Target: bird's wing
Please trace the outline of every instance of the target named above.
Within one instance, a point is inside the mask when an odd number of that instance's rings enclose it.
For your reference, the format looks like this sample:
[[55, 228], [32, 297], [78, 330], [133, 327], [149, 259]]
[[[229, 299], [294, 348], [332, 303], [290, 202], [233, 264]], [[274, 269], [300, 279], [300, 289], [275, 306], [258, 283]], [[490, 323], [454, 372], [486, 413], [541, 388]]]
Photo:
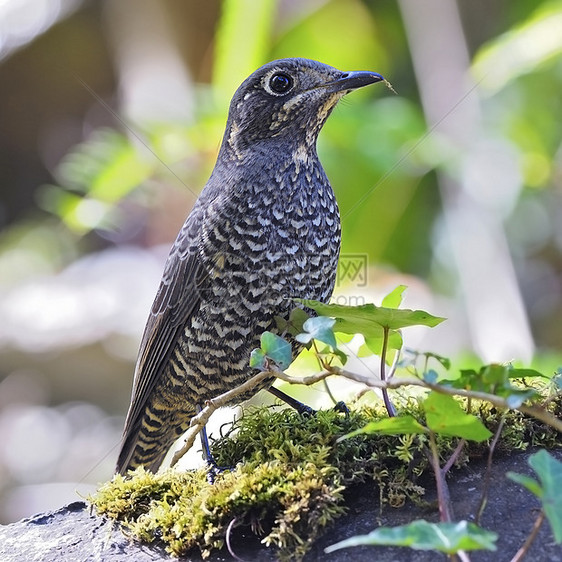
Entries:
[[201, 292], [208, 277], [208, 272], [203, 265], [191, 235], [194, 216], [190, 216], [179, 235], [169, 255], [161, 282], [146, 325], [141, 344], [135, 372], [131, 405], [126, 420], [123, 439], [124, 444], [139, 427], [150, 396], [161, 377], [168, 360], [188, 320], [201, 301]]

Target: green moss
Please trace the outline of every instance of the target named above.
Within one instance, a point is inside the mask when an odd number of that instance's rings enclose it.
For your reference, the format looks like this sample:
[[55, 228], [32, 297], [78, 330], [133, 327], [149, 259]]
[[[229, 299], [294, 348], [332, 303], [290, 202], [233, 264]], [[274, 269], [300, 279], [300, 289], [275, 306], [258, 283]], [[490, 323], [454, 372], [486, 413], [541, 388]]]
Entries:
[[[156, 475], [139, 468], [126, 478], [118, 476], [101, 487], [91, 501], [97, 511], [121, 522], [128, 532], [143, 541], [162, 541], [171, 554], [180, 556], [197, 547], [204, 556], [223, 546], [229, 524], [246, 525], [268, 545], [278, 548], [280, 560], [299, 560], [326, 527], [346, 511], [345, 490], [356, 483], [373, 482], [373, 502], [379, 499], [380, 505], [401, 506], [408, 500], [421, 501], [424, 491], [417, 479], [429, 468], [424, 450], [426, 436], [361, 435], [336, 443], [337, 438], [363, 426], [369, 421], [387, 416], [384, 412], [364, 407], [346, 417], [331, 411], [324, 411], [310, 417], [304, 417], [291, 410], [258, 409], [247, 411], [226, 436], [213, 444], [213, 452], [219, 465], [234, 467], [219, 475], [213, 485], [208, 484], [205, 469], [182, 473], [169, 469]], [[550, 447], [560, 445], [555, 432], [514, 412], [508, 412], [502, 449], [517, 449], [528, 443]], [[502, 414], [483, 405], [478, 413], [493, 432]], [[467, 462], [470, 455], [481, 456], [487, 453], [486, 445], [471, 445], [459, 459], [457, 465]], [[438, 444], [444, 459], [457, 445], [455, 439], [439, 437]], [[408, 412], [422, 420], [421, 412], [413, 402], [408, 400]]]

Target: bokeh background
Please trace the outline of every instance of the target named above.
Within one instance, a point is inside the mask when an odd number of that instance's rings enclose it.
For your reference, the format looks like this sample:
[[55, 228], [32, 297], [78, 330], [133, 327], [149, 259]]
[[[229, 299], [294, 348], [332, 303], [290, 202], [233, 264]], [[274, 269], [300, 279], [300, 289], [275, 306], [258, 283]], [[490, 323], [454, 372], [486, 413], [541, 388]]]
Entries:
[[221, 138], [230, 97], [241, 81], [258, 66], [277, 57], [298, 56], [317, 59], [345, 70], [372, 69], [390, 79], [398, 95], [380, 85], [353, 93], [338, 106], [319, 138], [319, 153], [339, 199], [343, 228], [343, 256], [368, 258], [368, 283], [347, 278], [338, 288], [341, 294], [374, 302], [398, 284], [409, 285], [405, 305], [450, 318], [442, 327], [413, 333], [407, 345], [447, 355], [461, 362], [519, 360], [550, 372], [562, 363], [562, 2], [517, 0], [260, 0], [101, 0], [0, 0], [0, 522], [8, 522], [77, 498], [111, 476], [128, 401], [137, 347], [169, 247], [212, 168]]

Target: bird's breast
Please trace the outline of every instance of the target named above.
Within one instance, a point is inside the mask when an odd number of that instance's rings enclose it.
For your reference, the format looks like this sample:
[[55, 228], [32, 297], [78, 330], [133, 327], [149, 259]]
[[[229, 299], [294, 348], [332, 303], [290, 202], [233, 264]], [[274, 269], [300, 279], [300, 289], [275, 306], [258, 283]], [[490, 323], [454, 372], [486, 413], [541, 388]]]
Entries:
[[266, 173], [257, 175], [250, 181], [242, 182], [224, 198], [218, 198], [207, 212], [202, 237], [202, 254], [216, 286], [225, 292], [234, 287], [244, 287], [250, 300], [258, 303], [265, 293], [279, 295], [275, 300], [291, 297], [329, 299], [335, 279], [340, 245], [340, 227], [339, 212], [333, 191], [322, 169], [293, 159], [292, 165], [280, 165]]

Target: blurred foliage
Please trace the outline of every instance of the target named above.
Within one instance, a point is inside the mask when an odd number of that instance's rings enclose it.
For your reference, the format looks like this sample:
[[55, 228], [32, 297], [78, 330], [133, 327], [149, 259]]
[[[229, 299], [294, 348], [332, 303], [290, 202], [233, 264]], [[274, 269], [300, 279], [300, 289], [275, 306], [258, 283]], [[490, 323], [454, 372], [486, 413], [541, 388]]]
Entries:
[[[409, 60], [407, 39], [397, 5], [345, 0], [288, 4], [273, 0], [257, 3], [244, 0], [224, 0], [214, 36], [212, 84], [196, 84], [194, 115], [192, 123], [117, 123], [115, 129], [94, 130], [68, 153], [55, 172], [55, 184], [42, 186], [37, 192], [37, 203], [78, 236], [102, 234], [119, 228], [130, 199], [150, 212], [151, 193], [157, 193], [163, 183], [197, 194], [209, 175], [219, 146], [230, 96], [239, 83], [257, 66], [273, 58], [291, 56], [315, 58], [345, 69], [369, 68], [381, 72], [395, 84], [399, 96], [380, 88], [355, 93], [338, 107], [319, 139], [319, 153], [335, 189], [343, 217], [343, 253], [358, 252], [368, 254], [371, 263], [384, 264], [425, 278], [430, 277], [435, 225], [440, 213], [440, 201], [434, 171], [441, 167], [455, 168], [455, 150], [426, 129]], [[561, 237], [555, 226], [556, 212], [553, 203], [560, 199], [559, 181], [562, 109], [562, 36], [552, 30], [561, 28], [562, 1], [538, 2], [536, 9], [521, 1], [506, 6], [506, 13], [495, 21], [497, 29], [506, 30], [476, 49], [471, 67], [483, 100], [484, 127], [493, 142], [499, 135], [510, 147], [525, 185], [506, 220], [514, 254], [522, 258], [555, 248], [554, 268], [560, 260]], [[1, 244], [6, 248], [19, 238], [13, 231], [4, 234]], [[52, 218], [39, 222], [39, 232], [53, 227]], [[468, 43], [473, 43], [478, 31], [468, 28]], [[66, 252], [54, 261], [74, 258], [76, 252]], [[547, 221], [537, 233], [536, 224], [543, 216]], [[531, 206], [536, 213], [523, 212]], [[35, 253], [43, 254], [39, 244]], [[2, 254], [0, 265], [8, 259]]]

